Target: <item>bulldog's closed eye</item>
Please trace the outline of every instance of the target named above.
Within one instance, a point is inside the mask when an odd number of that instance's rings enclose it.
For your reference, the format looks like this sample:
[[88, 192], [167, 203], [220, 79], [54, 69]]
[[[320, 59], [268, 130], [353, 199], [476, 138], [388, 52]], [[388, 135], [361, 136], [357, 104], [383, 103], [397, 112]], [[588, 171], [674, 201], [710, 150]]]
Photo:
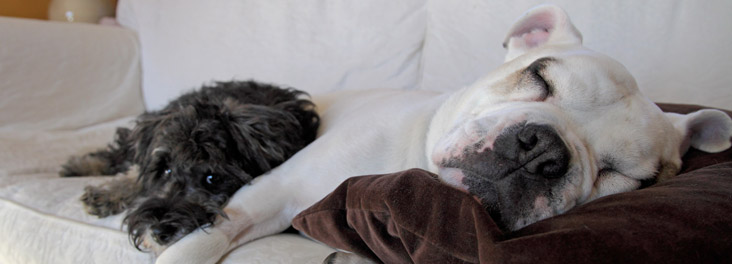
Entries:
[[522, 74], [525, 78], [529, 79], [530, 83], [539, 87], [544, 90], [545, 93], [542, 99], [545, 99], [552, 96], [554, 93], [554, 88], [551, 82], [546, 79], [544, 75], [544, 70], [547, 66], [547, 65], [552, 62], [556, 59], [549, 57], [545, 57], [536, 60], [525, 69]]
[[598, 172], [598, 176], [601, 176], [606, 175], [606, 174], [615, 172], [615, 170], [611, 167], [603, 167], [605, 168], [601, 168]]
[[616, 159], [608, 157], [603, 157], [597, 165], [598, 165], [598, 176], [600, 176], [611, 173], [617, 173], [617, 169], [616, 171], [617, 166]]

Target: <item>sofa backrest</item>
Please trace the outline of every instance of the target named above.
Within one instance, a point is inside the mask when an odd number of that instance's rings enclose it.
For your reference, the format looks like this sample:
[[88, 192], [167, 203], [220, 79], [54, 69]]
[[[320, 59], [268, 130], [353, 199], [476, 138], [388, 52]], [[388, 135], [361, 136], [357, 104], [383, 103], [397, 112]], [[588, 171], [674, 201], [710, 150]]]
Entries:
[[[698, 104], [728, 109], [732, 108], [732, 36], [732, 1], [724, 0], [691, 1], [679, 0], [640, 1], [570, 0], [553, 0], [552, 2], [566, 10], [574, 24], [582, 34], [585, 46], [614, 58], [624, 64], [635, 77], [642, 92], [655, 102]], [[525, 10], [547, 1], [533, 0], [498, 1], [490, 0], [430, 0], [428, 5], [429, 19], [424, 51], [422, 87], [426, 89], [451, 89], [457, 85], [466, 85], [502, 63], [505, 55], [501, 45], [510, 26]]]
[[307, 1], [274, 0], [260, 1], [222, 0], [211, 1], [189, 0], [131, 0], [119, 2], [117, 18], [120, 23], [137, 31], [141, 39], [143, 59], [143, 88], [146, 105], [149, 109], [156, 109], [164, 105], [171, 98], [212, 80], [250, 79], [298, 88], [314, 94], [340, 89], [373, 88], [413, 89], [418, 86], [421, 49], [426, 29], [425, 0], [379, 0]]
[[[295, 87], [314, 94], [343, 89], [392, 88], [450, 91], [466, 86], [502, 62], [505, 52], [501, 46], [505, 33], [516, 18], [529, 8], [543, 2], [536, 0], [499, 1], [487, 0], [368, 0], [319, 0], [307, 1], [273, 0], [264, 1], [248, 0], [120, 0], [117, 14], [119, 22], [139, 33], [143, 56], [143, 87], [146, 105], [150, 109], [158, 108], [177, 95], [213, 80], [252, 79]], [[635, 75], [642, 90], [654, 101], [702, 104], [728, 108], [732, 102], [731, 75], [732, 53], [727, 50], [732, 41], [732, 19], [728, 19], [728, 10], [732, 10], [732, 2], [725, 0], [693, 1], [676, 0], [662, 1], [582, 1], [556, 0], [555, 3], [567, 10], [575, 24], [584, 33], [586, 46], [618, 59]]]

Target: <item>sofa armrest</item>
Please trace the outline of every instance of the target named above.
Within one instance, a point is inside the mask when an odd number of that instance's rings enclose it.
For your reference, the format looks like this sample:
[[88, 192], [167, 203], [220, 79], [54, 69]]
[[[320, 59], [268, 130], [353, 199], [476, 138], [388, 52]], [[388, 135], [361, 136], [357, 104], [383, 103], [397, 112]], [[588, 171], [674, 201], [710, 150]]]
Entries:
[[123, 28], [86, 24], [51, 22], [36, 20], [0, 17], [0, 82], [0, 130], [72, 130], [123, 117], [141, 113], [144, 109], [141, 92], [140, 50], [136, 35], [133, 31]]

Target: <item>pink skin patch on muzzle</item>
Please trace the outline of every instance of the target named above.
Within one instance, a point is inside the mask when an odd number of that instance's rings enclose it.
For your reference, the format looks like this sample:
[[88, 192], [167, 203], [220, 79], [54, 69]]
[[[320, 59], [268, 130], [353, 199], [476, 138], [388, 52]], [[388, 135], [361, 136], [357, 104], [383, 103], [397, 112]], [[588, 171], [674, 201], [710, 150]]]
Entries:
[[444, 182], [458, 189], [467, 193], [468, 187], [462, 182], [465, 176], [460, 169], [452, 168], [439, 168], [439, 178]]

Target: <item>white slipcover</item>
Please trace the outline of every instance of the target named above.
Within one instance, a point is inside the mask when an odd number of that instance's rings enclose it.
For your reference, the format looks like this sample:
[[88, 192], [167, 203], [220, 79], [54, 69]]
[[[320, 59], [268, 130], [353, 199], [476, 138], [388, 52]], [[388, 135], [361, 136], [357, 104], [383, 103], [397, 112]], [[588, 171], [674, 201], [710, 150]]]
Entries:
[[[154, 256], [134, 250], [122, 229], [120, 216], [99, 219], [84, 213], [78, 200], [85, 185], [107, 181], [105, 177], [59, 178], [56, 173], [67, 157], [103, 147], [112, 137], [116, 126], [130, 126], [132, 118], [143, 111], [143, 101], [148, 109], [156, 109], [183, 92], [215, 80], [252, 79], [295, 87], [315, 95], [335, 90], [381, 88], [451, 91], [463, 87], [502, 62], [505, 53], [500, 46], [508, 27], [523, 11], [543, 1], [443, 0], [318, 0], [298, 1], [276, 0], [119, 0], [118, 21], [129, 29], [0, 17], [0, 235], [0, 263], [152, 263]], [[586, 46], [619, 59], [636, 76], [641, 90], [654, 101], [698, 104], [732, 109], [732, 52], [728, 51], [732, 43], [732, 2], [725, 0], [692, 1], [674, 0], [625, 1], [580, 1], [556, 0], [570, 15], [578, 29], [583, 33]], [[237, 248], [224, 258], [224, 263], [319, 263], [332, 249], [295, 235], [274, 235]]]

